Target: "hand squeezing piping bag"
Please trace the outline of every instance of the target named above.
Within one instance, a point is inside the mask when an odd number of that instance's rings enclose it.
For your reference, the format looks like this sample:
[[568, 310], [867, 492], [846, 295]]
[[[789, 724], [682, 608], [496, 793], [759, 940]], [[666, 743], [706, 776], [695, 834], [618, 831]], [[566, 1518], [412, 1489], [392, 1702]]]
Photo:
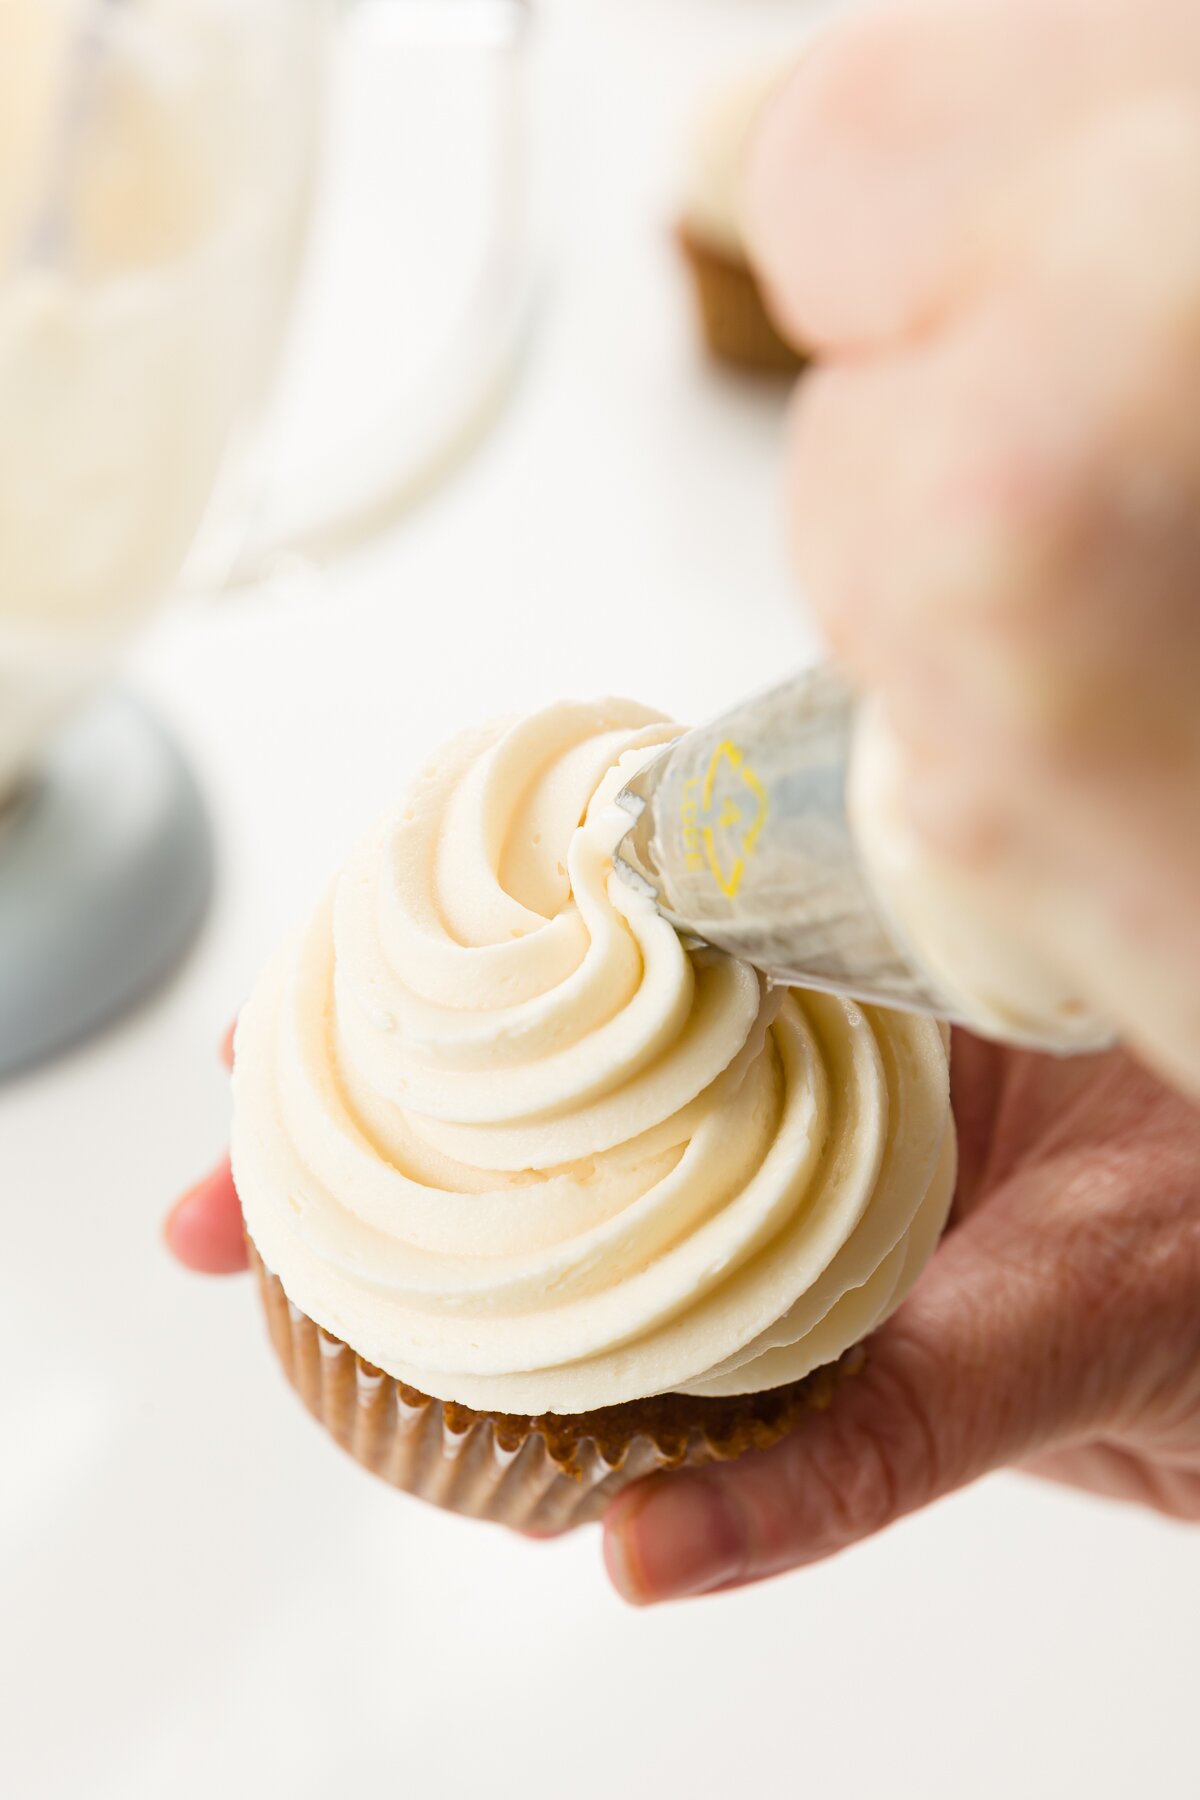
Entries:
[[869, 1003], [930, 1014], [1004, 1041], [1059, 1051], [1097, 1048], [1111, 1040], [1112, 1033], [1002, 918], [992, 939], [979, 921], [960, 917], [938, 885], [923, 880], [915, 892], [933, 899], [915, 920], [910, 883], [889, 881], [887, 865], [856, 832], [847, 795], [856, 757], [867, 774], [867, 738], [853, 694], [837, 670], [826, 665], [801, 674], [709, 724], [686, 732], [637, 773], [617, 797], [633, 822], [614, 859], [619, 873], [653, 898], [660, 912], [684, 934], [756, 965], [773, 984], [822, 989]]

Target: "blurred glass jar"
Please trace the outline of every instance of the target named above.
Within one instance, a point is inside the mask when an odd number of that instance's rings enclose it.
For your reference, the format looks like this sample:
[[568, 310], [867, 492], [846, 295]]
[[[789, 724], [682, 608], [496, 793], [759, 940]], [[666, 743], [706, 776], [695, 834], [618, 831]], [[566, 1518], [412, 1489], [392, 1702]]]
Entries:
[[[411, 0], [335, 5], [332, 0], [6, 0], [0, 11], [0, 802], [14, 790], [50, 731], [96, 679], [131, 624], [165, 594], [186, 559], [237, 430], [260, 413], [282, 347], [312, 196], [335, 17], [387, 35], [400, 67]], [[411, 487], [417, 465], [444, 450], [428, 417], [420, 443], [389, 437], [375, 418], [362, 421], [363, 455], [309, 456], [274, 485], [265, 525], [247, 539], [246, 480], [222, 483], [226, 529], [201, 533], [200, 545], [225, 540], [217, 559], [198, 557], [206, 581], [236, 553], [249, 578], [318, 538], [337, 546], [387, 520], [389, 499]], [[461, 315], [476, 389], [488, 378], [475, 302]], [[524, 10], [445, 0], [439, 15], [477, 30], [485, 15]], [[513, 171], [509, 101], [496, 114], [500, 168]], [[384, 407], [404, 408], [379, 371], [364, 380]], [[301, 436], [326, 434], [329, 409], [293, 420]], [[515, 222], [500, 208], [491, 230], [510, 256]], [[488, 319], [504, 318], [503, 295], [486, 294]], [[266, 477], [261, 456], [244, 460], [260, 488]], [[461, 391], [444, 396], [442, 411], [464, 408]], [[496, 256], [484, 257], [495, 290]]]
[[87, 7], [68, 0], [14, 0], [4, 11], [0, 68], [0, 230], [5, 269], [0, 292], [0, 794], [13, 786], [41, 739], [99, 670], [115, 639], [165, 591], [197, 530], [235, 419], [261, 395], [297, 261], [315, 139], [320, 45], [328, 9], [287, 0], [117, 0]]

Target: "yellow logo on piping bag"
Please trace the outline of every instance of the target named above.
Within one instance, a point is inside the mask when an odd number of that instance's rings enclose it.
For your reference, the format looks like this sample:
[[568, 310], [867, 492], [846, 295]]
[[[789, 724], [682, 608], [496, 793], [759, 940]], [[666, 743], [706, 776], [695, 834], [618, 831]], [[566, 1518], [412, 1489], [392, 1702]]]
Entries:
[[740, 888], [748, 858], [753, 855], [767, 818], [767, 791], [737, 745], [726, 739], [714, 751], [704, 778], [692, 778], [684, 784], [680, 813], [686, 864], [689, 869], [707, 868], [723, 893], [732, 899]]

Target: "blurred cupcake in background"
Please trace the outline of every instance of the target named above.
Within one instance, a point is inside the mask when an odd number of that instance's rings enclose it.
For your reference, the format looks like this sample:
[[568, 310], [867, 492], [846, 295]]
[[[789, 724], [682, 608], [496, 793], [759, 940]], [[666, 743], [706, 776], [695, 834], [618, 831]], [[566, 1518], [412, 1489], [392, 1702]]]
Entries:
[[795, 373], [805, 364], [805, 353], [782, 337], [770, 316], [748, 256], [743, 228], [741, 185], [744, 157], [757, 120], [788, 70], [777, 66], [768, 74], [749, 75], [708, 95], [697, 108], [687, 153], [677, 237], [692, 276], [703, 339], [712, 356], [729, 365], [767, 373]]
[[255, 410], [274, 368], [304, 232], [318, 123], [324, 36], [319, 8], [167, 0], [86, 8], [12, 0], [0, 12], [0, 800], [28, 777], [56, 729], [109, 674], [117, 650], [178, 578], [238, 429]]

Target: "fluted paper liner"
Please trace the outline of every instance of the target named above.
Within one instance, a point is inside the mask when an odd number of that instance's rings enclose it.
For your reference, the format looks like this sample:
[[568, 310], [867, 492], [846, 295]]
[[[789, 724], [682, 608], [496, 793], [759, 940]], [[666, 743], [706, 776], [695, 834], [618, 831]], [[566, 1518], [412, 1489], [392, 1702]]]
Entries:
[[806, 364], [806, 356], [782, 337], [767, 311], [758, 282], [749, 265], [696, 234], [684, 223], [677, 228], [678, 242], [692, 274], [703, 335], [711, 354], [725, 363], [767, 373], [796, 373]]
[[558, 1534], [598, 1518], [616, 1492], [654, 1471], [707, 1463], [770, 1447], [790, 1431], [807, 1410], [828, 1406], [839, 1377], [862, 1365], [861, 1349], [785, 1388], [732, 1400], [669, 1395], [585, 1414], [530, 1417], [481, 1412], [430, 1397], [381, 1372], [291, 1304], [281, 1284], [248, 1244], [274, 1346], [289, 1380], [309, 1410], [357, 1462], [395, 1487], [454, 1512], [545, 1535]]

